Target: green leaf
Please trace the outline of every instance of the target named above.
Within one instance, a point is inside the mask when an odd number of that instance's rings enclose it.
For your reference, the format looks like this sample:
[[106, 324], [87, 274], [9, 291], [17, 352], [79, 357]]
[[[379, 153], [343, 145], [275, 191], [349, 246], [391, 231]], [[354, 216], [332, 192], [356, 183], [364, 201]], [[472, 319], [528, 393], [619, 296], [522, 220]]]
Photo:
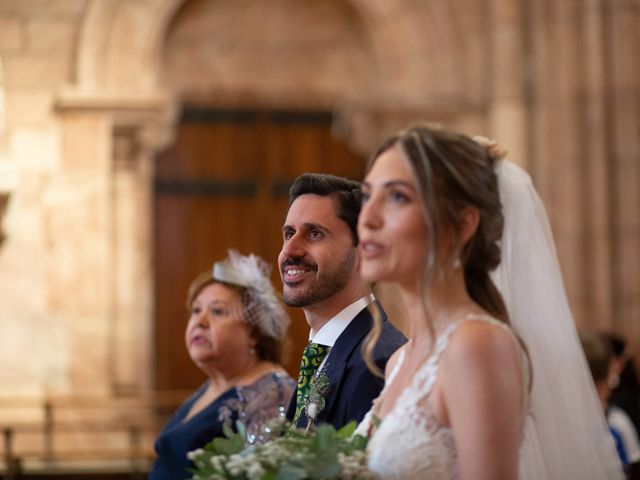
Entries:
[[307, 473], [302, 467], [286, 465], [278, 472], [277, 476], [277, 480], [303, 480], [306, 478], [308, 478]]
[[229, 456], [238, 453], [243, 450], [244, 446], [244, 438], [238, 434], [234, 434], [231, 438], [215, 438], [212, 443], [214, 448], [215, 452], [219, 454]]
[[242, 421], [238, 420], [237, 419], [236, 424], [237, 434], [246, 439], [247, 437], [246, 427], [244, 423]]
[[337, 431], [337, 434], [338, 438], [343, 439], [347, 439], [352, 436], [357, 427], [357, 423], [355, 421], [351, 421], [342, 427]]
[[314, 444], [315, 443], [320, 451], [325, 450], [332, 444], [335, 437], [335, 430], [332, 425], [326, 424], [321, 424], [317, 429], [317, 431]]
[[360, 435], [354, 435], [349, 441], [347, 450], [350, 452], [355, 451], [365, 451], [369, 439], [367, 437]]
[[381, 420], [376, 414], [372, 415], [371, 419], [376, 429], [380, 427], [381, 423]]
[[336, 462], [324, 464], [318, 473], [320, 475], [316, 478], [327, 479], [333, 478], [339, 474], [341, 470], [340, 464], [336, 460]]
[[224, 423], [223, 426], [223, 433], [226, 438], [230, 438], [234, 436], [236, 434], [235, 433], [230, 426], [226, 423]]

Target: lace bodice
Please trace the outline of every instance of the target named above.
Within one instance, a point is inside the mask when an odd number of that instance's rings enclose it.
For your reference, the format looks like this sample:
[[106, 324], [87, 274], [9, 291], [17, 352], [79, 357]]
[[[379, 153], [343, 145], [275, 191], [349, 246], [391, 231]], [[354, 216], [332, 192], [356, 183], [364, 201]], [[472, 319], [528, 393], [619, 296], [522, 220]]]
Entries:
[[[457, 453], [453, 432], [450, 428], [440, 424], [434, 415], [432, 402], [428, 399], [437, 378], [440, 358], [447, 347], [452, 334], [463, 321], [474, 320], [485, 321], [508, 329], [506, 325], [490, 317], [472, 315], [449, 326], [438, 336], [431, 355], [416, 372], [409, 386], [401, 393], [392, 409], [388, 412], [369, 440], [368, 450], [370, 470], [383, 479], [409, 479], [452, 480], [458, 478]], [[379, 398], [383, 396], [395, 378], [404, 361], [404, 351], [402, 351], [393, 369]], [[366, 436], [371, 429], [374, 408], [372, 408], [357, 428], [356, 433]]]

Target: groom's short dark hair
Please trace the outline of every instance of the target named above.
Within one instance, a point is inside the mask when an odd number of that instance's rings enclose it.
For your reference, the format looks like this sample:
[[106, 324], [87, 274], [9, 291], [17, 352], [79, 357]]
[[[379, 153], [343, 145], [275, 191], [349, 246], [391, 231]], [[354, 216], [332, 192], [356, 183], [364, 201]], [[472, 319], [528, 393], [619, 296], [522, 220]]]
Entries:
[[306, 194], [313, 194], [321, 196], [329, 196], [333, 198], [337, 217], [344, 221], [349, 226], [351, 233], [354, 245], [358, 245], [357, 223], [361, 205], [361, 183], [344, 177], [339, 177], [331, 174], [311, 173], [305, 173], [296, 178], [289, 191], [289, 207], [300, 196]]

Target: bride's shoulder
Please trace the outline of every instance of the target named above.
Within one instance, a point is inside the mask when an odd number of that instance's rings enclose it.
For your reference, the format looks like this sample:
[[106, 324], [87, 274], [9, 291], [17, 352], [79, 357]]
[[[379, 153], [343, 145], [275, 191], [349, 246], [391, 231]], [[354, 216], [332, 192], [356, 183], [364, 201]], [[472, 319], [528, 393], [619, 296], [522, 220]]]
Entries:
[[503, 367], [505, 362], [515, 360], [514, 365], [518, 364], [519, 350], [520, 346], [514, 333], [509, 326], [497, 320], [493, 319], [492, 321], [464, 321], [459, 323], [451, 334], [446, 350], [443, 356], [443, 365], [448, 364], [457, 369], [468, 364], [473, 364], [477, 366], [494, 367]]
[[[463, 322], [454, 331], [440, 361], [439, 390], [450, 414], [473, 411], [475, 415], [493, 415], [492, 411], [496, 409], [504, 414], [514, 415], [519, 426], [522, 419], [527, 391], [528, 380], [525, 356], [521, 352], [519, 342], [511, 330], [492, 322]], [[484, 399], [483, 406], [476, 408], [478, 398]]]

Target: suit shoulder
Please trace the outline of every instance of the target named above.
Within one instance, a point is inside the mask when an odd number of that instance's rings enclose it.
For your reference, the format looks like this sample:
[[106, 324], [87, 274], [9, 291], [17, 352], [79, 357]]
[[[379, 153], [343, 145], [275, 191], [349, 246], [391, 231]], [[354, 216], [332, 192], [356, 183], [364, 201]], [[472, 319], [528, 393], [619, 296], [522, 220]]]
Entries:
[[387, 320], [384, 320], [382, 324], [382, 332], [374, 350], [374, 356], [377, 358], [389, 357], [400, 347], [405, 344], [407, 340], [406, 337]]

